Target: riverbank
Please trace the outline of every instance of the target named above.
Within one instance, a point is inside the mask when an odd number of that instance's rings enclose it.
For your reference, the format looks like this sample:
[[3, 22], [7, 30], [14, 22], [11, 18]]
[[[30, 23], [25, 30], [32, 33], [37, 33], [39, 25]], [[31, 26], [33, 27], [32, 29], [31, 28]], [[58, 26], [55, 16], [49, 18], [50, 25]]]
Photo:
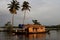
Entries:
[[[7, 31], [5, 27], [0, 27], [0, 32], [6, 32]], [[60, 30], [60, 28], [46, 28], [46, 30]], [[19, 30], [23, 28], [13, 27], [13, 31], [15, 31], [16, 29], [20, 29]]]

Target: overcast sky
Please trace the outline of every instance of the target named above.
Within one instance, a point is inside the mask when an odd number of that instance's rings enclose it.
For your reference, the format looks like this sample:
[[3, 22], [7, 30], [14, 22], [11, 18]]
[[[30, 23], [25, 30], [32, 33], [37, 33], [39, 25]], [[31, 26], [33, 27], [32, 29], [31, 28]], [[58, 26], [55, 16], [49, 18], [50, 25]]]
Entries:
[[[55, 25], [60, 24], [60, 0], [28, 0], [28, 2], [29, 2], [31, 7], [31, 11], [26, 13], [26, 18], [25, 23], [27, 23], [31, 24], [32, 23], [32, 19], [36, 19], [43, 25]], [[8, 7], [7, 9], [8, 5], [7, 4], [11, 3], [9, 2], [13, 0], [11, 0], [0, 0], [0, 26], [5, 26], [3, 25], [9, 21], [11, 21], [12, 17], [12, 14], [10, 13]], [[15, 14], [14, 21], [14, 25], [22, 24], [23, 18], [23, 12], [21, 11], [21, 7], [18, 12], [17, 10], [17, 14]], [[24, 0], [16, 0], [20, 2], [20, 8]]]

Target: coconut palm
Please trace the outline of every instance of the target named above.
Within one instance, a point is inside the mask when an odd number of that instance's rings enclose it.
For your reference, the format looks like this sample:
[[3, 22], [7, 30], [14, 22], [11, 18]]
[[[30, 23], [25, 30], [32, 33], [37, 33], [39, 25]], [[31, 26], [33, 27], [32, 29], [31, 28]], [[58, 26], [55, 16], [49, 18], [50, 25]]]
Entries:
[[20, 7], [19, 6], [19, 2], [16, 1], [18, 0], [12, 0], [11, 3], [12, 4], [8, 4], [9, 6], [8, 5], [9, 10], [12, 15], [12, 25], [14, 25], [14, 14], [17, 14], [17, 9], [18, 11]]
[[26, 1], [24, 1], [22, 7], [22, 9], [20, 10], [24, 11], [24, 13], [23, 24], [24, 24], [25, 17], [26, 15], [26, 11], [29, 10], [30, 11], [31, 6], [28, 5], [30, 4]]
[[41, 25], [39, 21], [38, 23], [38, 20], [32, 20], [33, 23], [39, 25]]

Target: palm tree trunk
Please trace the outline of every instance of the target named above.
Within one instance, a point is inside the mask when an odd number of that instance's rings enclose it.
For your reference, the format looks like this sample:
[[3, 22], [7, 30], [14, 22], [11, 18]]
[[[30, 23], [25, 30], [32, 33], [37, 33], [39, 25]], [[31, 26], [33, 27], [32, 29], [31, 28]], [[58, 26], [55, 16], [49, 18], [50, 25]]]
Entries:
[[12, 14], [12, 27], [14, 24], [14, 14]]
[[26, 14], [26, 9], [24, 12], [23, 24], [25, 24], [25, 20]]

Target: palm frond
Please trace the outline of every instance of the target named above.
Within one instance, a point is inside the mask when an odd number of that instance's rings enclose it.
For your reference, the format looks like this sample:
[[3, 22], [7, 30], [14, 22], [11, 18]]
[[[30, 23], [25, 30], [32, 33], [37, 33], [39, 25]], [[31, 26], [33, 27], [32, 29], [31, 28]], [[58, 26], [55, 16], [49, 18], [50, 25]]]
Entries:
[[25, 1], [24, 1], [22, 6], [22, 10], [21, 8], [22, 12], [24, 10], [29, 10], [30, 11], [29, 7], [30, 8], [32, 7], [28, 5], [30, 4], [29, 3]]
[[20, 6], [19, 8], [19, 2], [18, 2], [14, 0], [12, 0], [10, 5], [9, 3], [8, 6], [9, 4], [8, 8], [11, 8], [9, 10], [12, 14], [14, 10], [12, 9], [19, 10]]

